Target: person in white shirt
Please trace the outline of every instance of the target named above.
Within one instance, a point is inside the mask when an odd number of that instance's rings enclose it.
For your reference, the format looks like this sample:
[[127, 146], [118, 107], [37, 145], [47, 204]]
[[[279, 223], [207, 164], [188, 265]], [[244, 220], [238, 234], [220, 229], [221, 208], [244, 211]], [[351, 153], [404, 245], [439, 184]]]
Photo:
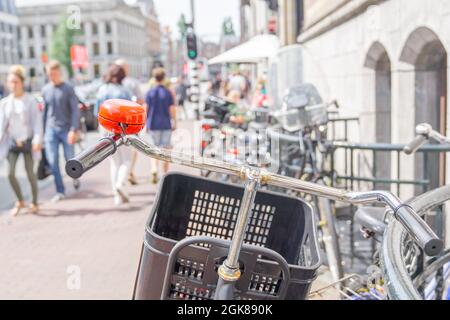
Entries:
[[20, 186], [16, 178], [15, 170], [19, 156], [23, 155], [25, 164], [25, 168], [31, 188], [32, 196], [32, 202], [29, 209], [31, 213], [38, 213], [38, 194], [37, 177], [34, 170], [33, 152], [39, 153], [41, 150], [43, 135], [43, 118], [42, 113], [39, 109], [37, 100], [32, 96], [24, 91], [25, 71], [23, 67], [19, 66], [12, 66], [9, 72], [7, 80], [7, 85], [10, 95], [4, 98], [0, 102], [0, 116], [1, 120], [0, 131], [0, 140], [3, 145], [8, 144], [7, 158], [9, 165], [9, 172], [8, 176], [10, 184], [17, 198], [17, 202], [11, 213], [14, 216], [18, 215], [26, 206]]
[[231, 77], [230, 77], [228, 85], [228, 92], [234, 91], [239, 92], [239, 93], [242, 99], [246, 90], [246, 79], [241, 75], [240, 71], [235, 71]]
[[[114, 64], [118, 65], [118, 66], [122, 67], [125, 72], [126, 76], [123, 80], [122, 84], [132, 95], [132, 100], [137, 103], [142, 105], [144, 102], [144, 96], [141, 89], [141, 85], [139, 81], [129, 75], [129, 65], [127, 61], [123, 59], [117, 59]], [[136, 150], [132, 150], [132, 158], [130, 170], [128, 180], [132, 185], [136, 185], [137, 181], [134, 174], [134, 170], [137, 162], [138, 153]]]

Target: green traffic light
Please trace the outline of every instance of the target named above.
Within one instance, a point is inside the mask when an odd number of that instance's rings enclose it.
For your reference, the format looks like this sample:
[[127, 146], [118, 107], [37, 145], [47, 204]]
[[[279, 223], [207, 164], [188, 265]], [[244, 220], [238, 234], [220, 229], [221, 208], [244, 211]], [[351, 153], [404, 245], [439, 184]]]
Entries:
[[190, 58], [192, 58], [196, 57], [196, 52], [192, 50], [190, 50], [188, 54]]

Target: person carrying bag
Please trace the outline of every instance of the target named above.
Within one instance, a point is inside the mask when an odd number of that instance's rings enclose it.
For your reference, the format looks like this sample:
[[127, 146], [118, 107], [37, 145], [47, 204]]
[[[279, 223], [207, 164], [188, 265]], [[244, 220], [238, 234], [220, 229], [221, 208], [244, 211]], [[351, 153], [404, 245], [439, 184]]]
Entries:
[[0, 157], [5, 157], [5, 153], [9, 164], [9, 169], [8, 178], [11, 186], [17, 198], [17, 202], [10, 215], [17, 216], [26, 206], [21, 189], [16, 177], [16, 164], [21, 154], [23, 156], [28, 180], [31, 186], [32, 196], [32, 202], [29, 208], [30, 213], [38, 213], [38, 192], [37, 179], [34, 169], [34, 164], [33, 153], [39, 153], [41, 150], [43, 134], [42, 115], [38, 108], [36, 99], [24, 91], [25, 71], [23, 67], [19, 66], [12, 66], [8, 74], [7, 83], [8, 88], [11, 94], [0, 101], [0, 127], [1, 131], [0, 142]]

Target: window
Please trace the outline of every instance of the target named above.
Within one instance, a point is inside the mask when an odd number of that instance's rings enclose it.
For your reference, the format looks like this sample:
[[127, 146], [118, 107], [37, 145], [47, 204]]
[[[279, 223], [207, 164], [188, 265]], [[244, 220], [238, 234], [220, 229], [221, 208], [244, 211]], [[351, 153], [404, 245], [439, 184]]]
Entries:
[[30, 27], [28, 27], [28, 36], [29, 38], [33, 38], [33, 29], [30, 25]]
[[35, 53], [34, 48], [35, 47], [31, 46], [29, 48], [29, 57], [30, 59], [34, 59], [35, 57]]
[[99, 64], [95, 64], [94, 67], [94, 74], [95, 78], [99, 78], [100, 76], [100, 66]]
[[97, 23], [92, 23], [92, 32], [94, 35], [98, 34], [98, 27]]
[[82, 34], [85, 34], [85, 25], [82, 21], [82, 23], [80, 23], [80, 29]]
[[105, 30], [106, 34], [111, 34], [112, 29], [111, 28], [111, 24], [110, 22], [106, 22], [105, 25]]
[[4, 28], [4, 23], [2, 22], [0, 22], [0, 31], [3, 32], [4, 32], [5, 26]]
[[16, 13], [14, 12], [15, 10], [14, 11], [15, 7], [14, 9], [15, 6], [13, 2], [13, 0], [6, 0], [7, 8], [7, 12], [11, 14], [12, 14]]
[[34, 78], [36, 75], [36, 71], [34, 67], [31, 67], [29, 71], [30, 78]]
[[113, 46], [112, 42], [107, 42], [107, 52], [109, 55], [113, 54]]
[[95, 42], [94, 44], [93, 42], [93, 49], [94, 55], [99, 55], [100, 53], [99, 47], [99, 43]]
[[44, 38], [46, 37], [46, 27], [45, 25], [41, 25], [40, 29], [41, 31], [41, 37]]
[[45, 53], [46, 53], [47, 50], [45, 45], [43, 45], [42, 48], [42, 52]]

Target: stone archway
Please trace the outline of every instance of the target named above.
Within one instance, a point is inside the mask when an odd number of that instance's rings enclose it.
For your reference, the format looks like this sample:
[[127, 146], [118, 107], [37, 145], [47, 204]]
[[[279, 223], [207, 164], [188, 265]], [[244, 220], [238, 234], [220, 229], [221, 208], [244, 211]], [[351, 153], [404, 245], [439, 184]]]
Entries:
[[[374, 71], [373, 88], [372, 92], [374, 101], [375, 125], [375, 141], [378, 143], [391, 143], [391, 125], [392, 121], [391, 106], [391, 62], [388, 54], [384, 46], [380, 42], [376, 42], [369, 48], [364, 65], [364, 66]], [[391, 179], [391, 156], [390, 152], [379, 152], [375, 158], [377, 171], [376, 178]], [[380, 184], [373, 187], [389, 189], [389, 184]]]
[[[408, 38], [399, 59], [414, 66], [415, 72], [415, 88], [414, 92], [415, 110], [415, 124], [425, 122], [429, 123], [437, 130], [444, 134], [446, 133], [447, 103], [447, 53], [442, 43], [436, 34], [430, 28], [422, 27], [415, 30]], [[445, 184], [445, 155], [432, 154], [428, 156], [425, 165], [423, 156], [419, 154], [415, 159], [415, 179], [422, 179], [426, 177], [430, 179], [432, 188]], [[418, 189], [417, 192], [422, 191]]]

